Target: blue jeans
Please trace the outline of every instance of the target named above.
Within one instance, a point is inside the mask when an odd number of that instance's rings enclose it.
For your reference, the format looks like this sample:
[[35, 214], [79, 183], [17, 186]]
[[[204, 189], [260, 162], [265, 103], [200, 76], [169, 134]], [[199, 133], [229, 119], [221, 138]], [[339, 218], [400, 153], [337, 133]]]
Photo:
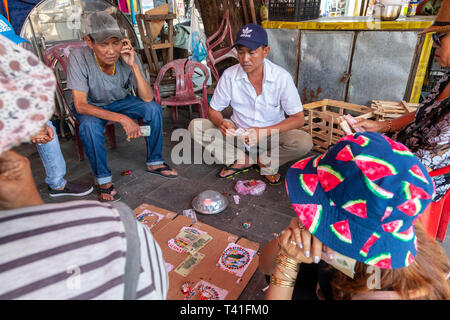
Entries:
[[[123, 99], [101, 107], [106, 110], [126, 115], [132, 119], [137, 119], [142, 118], [145, 125], [150, 125], [151, 129], [151, 136], [145, 137], [147, 150], [146, 161], [146, 165], [157, 165], [165, 163], [161, 155], [163, 142], [162, 131], [162, 109], [160, 105], [154, 101], [150, 102], [145, 102], [139, 98], [134, 96], [129, 95]], [[74, 114], [79, 122], [79, 135], [97, 181], [100, 185], [112, 182], [112, 174], [108, 166], [107, 159], [107, 151], [105, 147], [105, 139], [104, 135], [105, 129], [105, 125], [109, 121], [92, 116], [83, 114], [78, 114], [74, 108]]]
[[46, 176], [45, 181], [51, 189], [59, 189], [66, 185], [66, 181], [64, 178], [66, 171], [66, 166], [64, 158], [61, 151], [59, 142], [56, 130], [51, 121], [48, 121], [47, 124], [52, 129], [54, 134], [54, 138], [49, 142], [45, 144], [36, 144], [36, 146], [44, 166], [46, 172]]

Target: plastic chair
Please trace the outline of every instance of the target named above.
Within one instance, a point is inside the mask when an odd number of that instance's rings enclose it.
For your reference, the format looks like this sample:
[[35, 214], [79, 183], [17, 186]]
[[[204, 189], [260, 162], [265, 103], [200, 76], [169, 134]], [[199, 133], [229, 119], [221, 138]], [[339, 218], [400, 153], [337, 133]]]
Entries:
[[[57, 99], [63, 110], [60, 110], [61, 117], [73, 128], [72, 133], [75, 135], [79, 160], [80, 161], [84, 160], [84, 150], [79, 134], [79, 124], [72, 112], [71, 108], [64, 94], [64, 90], [62, 84], [63, 82], [60, 78], [59, 73], [56, 71], [58, 63], [61, 67], [66, 75], [67, 73], [68, 59], [71, 49], [88, 46], [84, 41], [80, 42], [67, 42], [55, 45], [46, 49], [44, 52], [44, 57], [46, 64], [54, 70], [57, 81]], [[107, 139], [112, 149], [116, 148], [116, 144], [114, 122], [110, 121], [105, 125]]]
[[[450, 190], [448, 190], [444, 196], [440, 200], [436, 202], [432, 202], [426, 209], [419, 219], [422, 223], [425, 229], [431, 238], [435, 239], [436, 238], [442, 242], [446, 235], [447, 230], [450, 217]], [[442, 175], [450, 172], [450, 165], [445, 167], [431, 171], [428, 175], [432, 176]]]
[[[173, 111], [173, 119], [174, 123], [177, 123], [178, 115], [177, 108], [180, 106], [194, 105], [195, 103], [198, 107], [198, 113], [203, 118], [207, 118], [207, 109], [208, 105], [207, 100], [207, 89], [206, 85], [209, 78], [209, 73], [207, 68], [202, 64], [194, 60], [180, 59], [176, 59], [163, 66], [159, 72], [154, 85], [154, 90], [157, 104], [171, 106]], [[174, 69], [176, 81], [176, 87], [175, 96], [162, 99], [160, 95], [160, 84], [166, 72], [171, 69]], [[202, 87], [202, 96], [200, 97], [196, 95], [194, 91], [193, 79], [194, 70], [198, 68], [201, 69], [205, 77]]]
[[[215, 66], [220, 62], [226, 59], [231, 57], [237, 59], [237, 53], [236, 49], [232, 47], [234, 43], [233, 40], [232, 33], [229, 16], [229, 10], [227, 10], [221, 22], [219, 29], [211, 36], [205, 41], [207, 51], [207, 55], [206, 59], [208, 67], [209, 67], [214, 78], [218, 81], [220, 77], [217, 69]], [[224, 48], [213, 51], [213, 49], [222, 43], [227, 35], [231, 46]], [[213, 42], [214, 38], [216, 40]]]

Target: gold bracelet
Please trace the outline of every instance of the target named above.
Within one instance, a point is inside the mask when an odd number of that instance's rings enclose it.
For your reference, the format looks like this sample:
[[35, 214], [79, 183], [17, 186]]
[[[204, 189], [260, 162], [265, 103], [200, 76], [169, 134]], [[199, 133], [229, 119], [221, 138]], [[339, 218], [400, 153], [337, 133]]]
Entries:
[[280, 264], [290, 270], [297, 272], [299, 271], [300, 264], [298, 263], [294, 260], [290, 259], [287, 257], [283, 255], [280, 255], [277, 260], [277, 263]]
[[387, 133], [391, 132], [392, 128], [392, 120], [387, 120], [389, 125], [389, 127], [387, 131], [386, 130]]
[[299, 271], [300, 265], [297, 261], [289, 257], [282, 252], [280, 252], [276, 261], [277, 263], [292, 271], [297, 272]]
[[294, 281], [296, 281], [296, 276], [295, 278], [286, 273], [282, 270], [280, 265], [278, 265], [277, 268], [277, 270], [289, 280]]
[[281, 287], [289, 288], [290, 287], [294, 287], [295, 285], [295, 281], [287, 281], [276, 278], [273, 276], [271, 276], [270, 281], [271, 284]]

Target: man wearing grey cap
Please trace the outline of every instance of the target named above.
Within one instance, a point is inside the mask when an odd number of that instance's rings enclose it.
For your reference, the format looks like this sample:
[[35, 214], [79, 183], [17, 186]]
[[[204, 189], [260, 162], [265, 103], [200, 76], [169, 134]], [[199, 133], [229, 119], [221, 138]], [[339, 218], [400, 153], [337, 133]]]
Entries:
[[[67, 87], [73, 91], [74, 113], [80, 123], [79, 130], [80, 137], [100, 188], [99, 201], [118, 201], [120, 197], [112, 183], [112, 175], [107, 162], [104, 133], [106, 122], [111, 121], [120, 123], [127, 134], [127, 139], [142, 137], [140, 127], [133, 119], [142, 118], [145, 125], [151, 127], [151, 134], [145, 137], [147, 150], [146, 161], [146, 170], [151, 173], [160, 175], [169, 178], [177, 178], [177, 172], [166, 164], [161, 156], [162, 148], [162, 113], [161, 106], [154, 101], [152, 89], [144, 77], [141, 64], [129, 40], [123, 37], [115, 19], [105, 12], [95, 12], [88, 15], [84, 24], [86, 47], [73, 49], [69, 57], [67, 77]], [[129, 94], [130, 87], [136, 89], [137, 97]]]

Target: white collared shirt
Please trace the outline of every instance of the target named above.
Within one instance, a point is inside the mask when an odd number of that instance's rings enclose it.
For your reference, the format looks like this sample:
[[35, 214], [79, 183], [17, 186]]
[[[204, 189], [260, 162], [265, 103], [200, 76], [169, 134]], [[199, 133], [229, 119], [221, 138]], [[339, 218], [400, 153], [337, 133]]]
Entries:
[[283, 68], [266, 59], [264, 61], [264, 73], [262, 93], [258, 96], [246, 73], [241, 66], [237, 64], [225, 70], [219, 80], [212, 98], [209, 105], [215, 110], [220, 112], [228, 106], [231, 105], [233, 109], [231, 120], [236, 124], [238, 128], [263, 127], [271, 126], [279, 123], [285, 119], [284, 113], [291, 115], [303, 111], [301, 100], [291, 75]]

